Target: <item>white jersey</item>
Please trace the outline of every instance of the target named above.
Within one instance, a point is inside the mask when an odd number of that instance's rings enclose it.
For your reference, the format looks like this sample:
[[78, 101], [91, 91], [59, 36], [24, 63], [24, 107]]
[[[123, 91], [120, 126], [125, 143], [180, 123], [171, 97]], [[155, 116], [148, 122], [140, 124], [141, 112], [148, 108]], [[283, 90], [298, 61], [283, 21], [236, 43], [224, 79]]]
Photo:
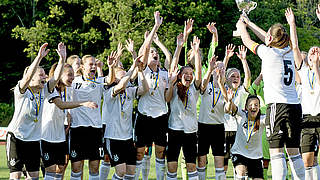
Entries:
[[255, 131], [252, 131], [251, 137], [249, 141], [247, 143], [249, 132], [252, 130], [254, 123], [253, 121], [249, 121], [249, 129], [248, 126], [248, 121], [247, 114], [243, 111], [239, 109], [237, 114], [236, 116], [238, 127], [236, 134], [235, 142], [230, 150], [232, 154], [239, 154], [250, 159], [259, 159], [263, 157], [262, 144], [262, 136], [265, 126], [265, 115], [261, 115], [260, 117], [260, 121], [259, 130]]
[[[245, 89], [243, 85], [241, 85], [238, 89], [234, 91], [234, 95], [233, 102], [239, 109], [240, 110], [244, 110], [245, 108], [245, 103], [247, 98], [249, 94]], [[235, 117], [227, 113], [225, 113], [224, 118], [225, 116], [225, 121], [224, 128], [225, 126], [225, 131], [237, 131], [237, 125]]]
[[299, 104], [299, 102], [295, 88], [295, 66], [293, 54], [289, 47], [282, 49], [268, 47], [264, 45], [259, 45], [257, 49], [257, 55], [261, 58], [262, 62], [262, 70], [264, 85], [264, 95], [266, 104], [275, 103]]
[[83, 107], [83, 106], [73, 109], [70, 110], [70, 112], [72, 119], [71, 123], [71, 127], [78, 127], [80, 126], [87, 127], [102, 128], [102, 123], [100, 110], [101, 102], [102, 95], [104, 90], [104, 85], [101, 83], [104, 83], [104, 77], [96, 79], [94, 83], [88, 80], [85, 80], [83, 76], [78, 76], [73, 80], [72, 85], [71, 97], [71, 101], [91, 101], [95, 102], [98, 106], [98, 108], [92, 109], [87, 107]]
[[109, 118], [107, 119], [105, 132], [104, 137], [105, 138], [120, 140], [127, 140], [132, 138], [133, 136], [132, 115], [133, 107], [133, 103], [136, 96], [137, 88], [138, 87], [132, 87], [132, 86], [126, 88], [124, 93], [120, 94], [118, 94], [114, 97], [111, 95], [113, 95], [114, 87], [108, 89], [106, 93], [104, 94], [106, 98], [105, 98], [108, 102], [107, 111], [109, 114]]
[[[138, 110], [141, 114], [155, 118], [165, 114], [169, 111], [168, 110], [167, 104], [165, 100], [165, 91], [168, 87], [168, 75], [167, 71], [162, 70], [158, 67], [158, 72], [152, 72], [148, 65], [144, 71], [145, 79], [146, 79], [149, 86], [149, 92], [148, 92], [140, 97], [138, 105]], [[142, 86], [142, 82], [138, 77], [138, 82], [139, 86]]]
[[219, 88], [215, 88], [212, 82], [209, 82], [206, 89], [205, 90], [201, 96], [201, 101], [199, 117], [199, 121], [200, 123], [209, 124], [222, 124], [225, 122], [224, 113], [225, 115], [224, 108], [224, 99], [221, 91]]
[[41, 90], [40, 89], [40, 94], [36, 93], [32, 93], [32, 91], [28, 88], [23, 95], [21, 94], [19, 89], [20, 80], [16, 86], [15, 85], [14, 92], [15, 109], [13, 117], [8, 127], [8, 132], [12, 132], [15, 137], [23, 141], [39, 141], [41, 138], [41, 132], [42, 114], [44, 102], [49, 100], [53, 97], [57, 96], [57, 94], [51, 93], [49, 91], [47, 82]]
[[185, 132], [186, 133], [192, 133], [197, 132], [198, 128], [197, 117], [197, 108], [196, 106], [199, 95], [199, 90], [196, 90], [194, 83], [192, 83], [187, 93], [188, 94], [186, 102], [182, 102], [177, 93], [177, 86], [174, 86], [172, 99], [170, 102], [171, 111], [169, 119], [169, 128], [173, 130], [181, 130]]
[[301, 99], [302, 113], [305, 114], [309, 114], [313, 116], [315, 116], [320, 113], [320, 88], [318, 84], [319, 83], [313, 71], [304, 63], [303, 64], [301, 68], [298, 72], [300, 76], [301, 80]]
[[[65, 133], [64, 122], [66, 118], [67, 110], [62, 110], [57, 107], [52, 101], [45, 101], [44, 104], [42, 118], [42, 132], [41, 139], [50, 142], [56, 143], [65, 141]], [[54, 93], [58, 94], [55, 96], [62, 99], [62, 101], [66, 102], [68, 98], [67, 97], [69, 93], [70, 95], [70, 88], [65, 87], [65, 91], [61, 92], [61, 96], [59, 96], [59, 94], [55, 88]]]

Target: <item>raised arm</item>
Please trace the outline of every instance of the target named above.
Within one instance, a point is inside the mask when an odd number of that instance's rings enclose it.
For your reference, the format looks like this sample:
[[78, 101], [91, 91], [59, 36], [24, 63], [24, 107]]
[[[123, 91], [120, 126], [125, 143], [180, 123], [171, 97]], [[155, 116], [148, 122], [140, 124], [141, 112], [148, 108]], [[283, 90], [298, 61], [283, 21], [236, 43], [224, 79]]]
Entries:
[[311, 56], [312, 62], [312, 69], [314, 70], [317, 83], [318, 83], [319, 86], [320, 84], [320, 75], [319, 68], [320, 54], [320, 50], [318, 47], [316, 51], [315, 47], [312, 51], [312, 54], [314, 54], [314, 56]]
[[58, 49], [56, 49], [57, 54], [58, 52], [59, 57], [59, 61], [57, 66], [54, 72], [54, 74], [53, 78], [50, 79], [48, 83], [49, 91], [52, 92], [58, 82], [59, 81], [63, 71], [63, 69], [66, 59], [67, 54], [66, 53], [66, 45], [65, 47], [64, 43], [60, 42], [58, 45]]
[[55, 98], [54, 100], [53, 98], [53, 103], [55, 103], [55, 104], [58, 108], [62, 110], [67, 109], [71, 109], [76, 108], [82, 106], [83, 106], [94, 109], [95, 108], [99, 107], [98, 106], [96, 103], [89, 101], [72, 102], [66, 102], [61, 100], [61, 98]]
[[143, 95], [149, 91], [149, 86], [147, 80], [145, 78], [143, 71], [144, 68], [143, 63], [140, 63], [136, 69], [138, 69], [138, 74], [142, 84], [142, 86], [139, 86], [137, 91], [137, 95], [141, 96], [142, 95]]
[[97, 71], [98, 77], [103, 77], [104, 76], [103, 73], [103, 69], [104, 63], [98, 59], [96, 59]]
[[242, 46], [238, 46], [239, 52], [240, 53], [236, 52], [236, 53], [238, 57], [241, 61], [243, 66], [244, 72], [245, 74], [244, 83], [243, 83], [246, 90], [248, 91], [249, 88], [251, 84], [251, 74], [250, 69], [247, 62], [246, 58], [247, 48], [245, 46], [241, 45]]
[[235, 114], [237, 110], [237, 106], [234, 104], [232, 100], [234, 96], [234, 93], [230, 88], [227, 93], [227, 96], [225, 106], [224, 108], [225, 112], [233, 115]]
[[181, 32], [177, 37], [177, 45], [172, 61], [172, 63], [171, 63], [169, 72], [173, 72], [173, 70], [177, 67], [178, 63], [181, 50], [183, 46], [184, 41], [183, 40], [183, 35]]
[[49, 50], [50, 49], [46, 50], [46, 48], [48, 45], [48, 43], [44, 43], [40, 48], [37, 56], [23, 75], [22, 81], [21, 79], [19, 86], [20, 90], [20, 93], [24, 94], [26, 90], [29, 85], [30, 82], [35, 73], [36, 72], [42, 58], [46, 56], [48, 54]]
[[117, 68], [119, 58], [117, 58], [117, 52], [113, 51], [107, 58], [107, 64], [109, 69], [109, 73], [108, 75], [105, 79], [105, 84], [106, 82], [108, 86], [109, 85], [112, 84], [115, 80], [115, 72], [114, 70], [116, 66]]
[[167, 90], [165, 92], [165, 99], [167, 103], [168, 101], [168, 104], [171, 100], [173, 96], [173, 93], [174, 85], [176, 82], [178, 74], [178, 68], [176, 68], [178, 67], [174, 68], [172, 72], [169, 72], [168, 76], [169, 86]]
[[135, 50], [134, 49], [134, 41], [129, 38], [130, 39], [126, 40], [126, 46], [125, 46], [128, 51], [129, 51], [132, 56], [133, 59], [136, 59], [137, 58], [137, 54]]
[[316, 14], [319, 20], [320, 20], [320, 5], [319, 3], [316, 10]]
[[227, 91], [224, 85], [225, 83], [225, 69], [224, 67], [220, 68], [222, 67], [218, 67], [216, 70], [217, 77], [218, 83], [218, 85], [225, 100], [226, 98], [227, 100]]
[[252, 22], [251, 22], [247, 16], [246, 17], [242, 15], [241, 18], [241, 20], [245, 22], [247, 25], [259, 39], [265, 43], [265, 38], [267, 34], [267, 32], [266, 32], [262, 29]]
[[215, 53], [215, 49], [218, 45], [218, 32], [215, 26], [216, 23], [212, 22], [213, 23], [208, 23], [208, 25], [206, 26], [208, 30], [212, 33], [212, 40], [210, 44], [210, 47], [208, 55], [208, 59], [212, 59], [210, 58], [213, 57]]
[[162, 41], [160, 41], [158, 36], [156, 32], [153, 39], [153, 43], [154, 41], [155, 43], [161, 50], [164, 54], [165, 54], [166, 58], [164, 65], [164, 67], [168, 70], [169, 70], [171, 63], [172, 59], [172, 55], [169, 50], [165, 47], [165, 45], [160, 42]]
[[286, 9], [285, 15], [288, 23], [290, 27], [290, 37], [292, 44], [292, 48], [294, 56], [295, 65], [298, 70], [300, 68], [303, 61], [300, 50], [298, 44], [298, 39], [296, 29], [295, 18], [293, 12], [291, 8], [287, 8], [289, 9]]
[[209, 62], [209, 66], [207, 71], [202, 81], [201, 88], [200, 87], [200, 92], [203, 93], [205, 91], [210, 80], [211, 75], [213, 71], [216, 67], [216, 61], [218, 57], [216, 56], [212, 56]]
[[242, 20], [243, 19], [239, 19], [237, 23], [237, 29], [240, 31], [241, 37], [243, 44], [255, 54], [256, 54], [255, 50], [258, 44], [259, 43], [254, 42], [251, 38], [247, 30], [246, 25]]
[[225, 68], [227, 68], [228, 63], [230, 59], [234, 54], [234, 52], [235, 46], [232, 44], [230, 44], [226, 46], [225, 55], [223, 62]]
[[191, 45], [192, 49], [195, 54], [195, 79], [194, 84], [195, 82], [195, 87], [200, 88], [201, 84], [201, 77], [202, 79], [201, 72], [201, 60], [199, 47], [200, 45], [200, 39], [198, 37], [194, 36], [193, 41]]

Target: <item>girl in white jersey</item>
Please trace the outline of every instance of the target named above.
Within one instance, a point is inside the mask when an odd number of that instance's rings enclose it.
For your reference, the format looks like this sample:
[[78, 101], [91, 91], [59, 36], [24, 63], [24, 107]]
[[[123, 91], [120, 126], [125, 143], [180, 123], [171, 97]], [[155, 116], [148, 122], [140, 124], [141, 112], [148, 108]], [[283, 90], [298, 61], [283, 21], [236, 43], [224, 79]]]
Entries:
[[301, 140], [301, 150], [304, 163], [306, 169], [305, 172], [305, 178], [309, 180], [319, 179], [320, 176], [319, 171], [319, 166], [317, 162], [317, 153], [320, 129], [320, 91], [319, 87], [320, 83], [319, 62], [319, 55], [320, 51], [319, 47], [312, 47], [309, 51], [307, 57], [307, 61], [304, 61], [298, 45], [298, 41], [296, 31], [295, 18], [293, 13], [291, 9], [286, 9], [286, 18], [292, 30], [291, 34], [293, 50], [295, 59], [298, 61], [298, 73], [300, 77], [301, 81], [301, 100], [303, 119], [302, 125]]
[[198, 174], [196, 168], [197, 146], [197, 137], [196, 133], [198, 128], [197, 120], [196, 103], [198, 99], [201, 82], [201, 65], [199, 49], [200, 40], [195, 36], [192, 45], [193, 50], [195, 53], [195, 79], [193, 82], [193, 69], [189, 66], [183, 66], [180, 70], [177, 76], [177, 70], [170, 72], [169, 88], [166, 94], [166, 98], [167, 102], [170, 102], [171, 112], [169, 119], [168, 141], [167, 152], [168, 169], [167, 178], [169, 180], [177, 179], [177, 174], [178, 158], [182, 147], [187, 166], [188, 175], [189, 179], [198, 179]]
[[72, 170], [70, 179], [81, 179], [81, 173], [82, 160], [89, 159], [89, 179], [99, 179], [99, 161], [104, 155], [102, 144], [102, 123], [100, 109], [101, 99], [105, 84], [110, 85], [114, 80], [114, 67], [118, 64], [116, 60], [116, 53], [112, 52], [108, 58], [109, 74], [106, 78], [96, 78], [95, 76], [97, 68], [97, 61], [92, 55], [85, 55], [82, 59], [82, 76], [76, 77], [72, 83], [71, 101], [92, 101], [98, 104], [98, 108], [92, 109], [85, 107], [80, 107], [69, 111], [72, 117], [70, 136], [70, 157], [72, 164]]
[[[294, 39], [289, 36], [282, 24], [275, 24], [266, 32], [254, 24], [247, 18], [241, 17], [236, 25], [241, 34], [241, 38], [246, 47], [250, 48], [252, 52], [257, 53], [262, 61], [262, 71], [264, 83], [264, 89], [265, 101], [267, 105], [266, 128], [267, 139], [269, 143], [272, 169], [272, 177], [275, 179], [285, 179], [287, 172], [286, 162], [283, 154], [284, 144], [289, 155], [289, 161], [294, 179], [305, 179], [304, 165], [299, 150], [299, 144], [300, 138], [302, 115], [301, 109], [295, 87], [295, 66], [299, 67], [299, 62], [294, 57], [293, 49], [295, 49], [294, 44], [296, 43], [292, 43], [292, 49], [289, 46]], [[266, 45], [260, 45], [252, 40], [251, 39], [247, 30], [248, 26]], [[295, 29], [290, 25], [290, 35], [294, 36]]]
[[246, 179], [250, 177], [254, 180], [263, 179], [262, 152], [262, 134], [265, 127], [265, 116], [261, 115], [259, 98], [255, 95], [250, 95], [246, 100], [245, 106], [245, 110], [240, 109], [233, 102], [233, 98], [234, 94], [231, 89], [228, 92], [228, 97], [225, 106], [225, 111], [229, 113], [234, 116], [237, 116], [236, 120], [238, 128], [237, 130], [235, 142], [232, 147], [231, 151], [232, 155], [232, 161], [235, 168], [235, 179], [238, 180]]
[[40, 159], [40, 146], [42, 115], [43, 104], [45, 99], [50, 100], [50, 96], [53, 91], [56, 84], [60, 78], [65, 59], [65, 47], [63, 43], [59, 43], [57, 52], [60, 58], [59, 60], [58, 67], [55, 72], [53, 77], [46, 84], [46, 75], [43, 68], [39, 67], [40, 61], [46, 56], [49, 51], [46, 48], [48, 44], [46, 43], [41, 46], [37, 56], [30, 66], [26, 68], [22, 80], [20, 80], [14, 89], [15, 103], [15, 110], [13, 118], [8, 127], [7, 143], [6, 153], [7, 151], [7, 161], [10, 172], [10, 179], [20, 179], [22, 173], [22, 169], [25, 165], [28, 178], [38, 179], [39, 175]]
[[[66, 64], [62, 73], [61, 79], [59, 80], [55, 89], [57, 93], [57, 97], [52, 97], [50, 101], [46, 100], [44, 103], [42, 118], [42, 124], [41, 147], [42, 159], [46, 172], [44, 180], [45, 179], [49, 180], [54, 179], [62, 179], [62, 172], [64, 171], [64, 167], [66, 159], [67, 149], [65, 141], [66, 140], [64, 124], [65, 118], [67, 113], [65, 109], [69, 109], [84, 106], [91, 108], [96, 108], [98, 104], [91, 102], [66, 102], [68, 98], [70, 91], [66, 87], [70, 87], [74, 78], [74, 73], [71, 65]], [[55, 63], [50, 70], [49, 74], [49, 78], [54, 77], [54, 72], [57, 66], [57, 63]]]

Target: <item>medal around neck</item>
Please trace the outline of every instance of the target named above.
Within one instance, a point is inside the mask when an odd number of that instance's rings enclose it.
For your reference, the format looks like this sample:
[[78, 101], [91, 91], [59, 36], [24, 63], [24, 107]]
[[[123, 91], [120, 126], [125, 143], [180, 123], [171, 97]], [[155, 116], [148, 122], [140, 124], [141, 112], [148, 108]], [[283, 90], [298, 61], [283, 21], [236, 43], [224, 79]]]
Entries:
[[[249, 0], [235, 0], [238, 8], [239, 10], [240, 11], [241, 11], [243, 16], [247, 17], [248, 14], [257, 7], [257, 3], [253, 1]], [[240, 31], [238, 30], [234, 31], [233, 32], [233, 36], [236, 37], [240, 37]]]

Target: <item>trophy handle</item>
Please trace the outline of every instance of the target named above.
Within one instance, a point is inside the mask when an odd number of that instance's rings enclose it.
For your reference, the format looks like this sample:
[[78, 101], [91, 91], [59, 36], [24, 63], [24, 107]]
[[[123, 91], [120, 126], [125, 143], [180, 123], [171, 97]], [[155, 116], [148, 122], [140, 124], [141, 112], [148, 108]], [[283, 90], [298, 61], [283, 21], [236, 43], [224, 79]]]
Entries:
[[254, 4], [248, 11], [247, 14], [251, 13], [249, 12], [253, 10], [257, 7], [257, 2], [250, 2]]

